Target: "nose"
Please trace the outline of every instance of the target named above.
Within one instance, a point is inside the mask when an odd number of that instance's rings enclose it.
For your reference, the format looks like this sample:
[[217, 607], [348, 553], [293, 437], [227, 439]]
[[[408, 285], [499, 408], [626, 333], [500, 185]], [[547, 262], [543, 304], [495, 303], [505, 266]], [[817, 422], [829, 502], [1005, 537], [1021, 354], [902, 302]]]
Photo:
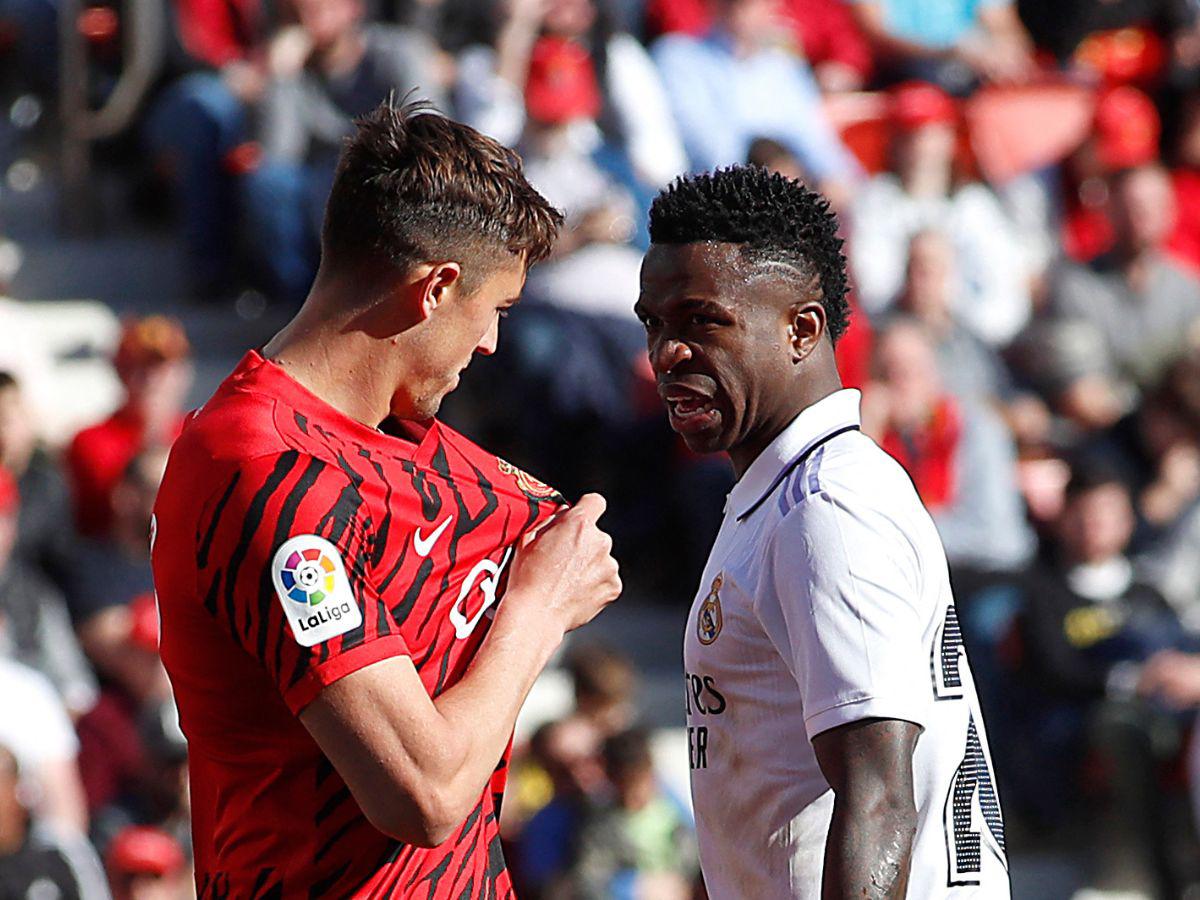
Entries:
[[496, 317], [480, 341], [476, 348], [476, 352], [482, 355], [489, 356], [493, 354], [497, 348], [498, 342], [499, 317]]
[[669, 374], [677, 365], [692, 358], [692, 353], [685, 342], [669, 338], [663, 338], [656, 342], [652, 347], [649, 354], [651, 365], [656, 374]]

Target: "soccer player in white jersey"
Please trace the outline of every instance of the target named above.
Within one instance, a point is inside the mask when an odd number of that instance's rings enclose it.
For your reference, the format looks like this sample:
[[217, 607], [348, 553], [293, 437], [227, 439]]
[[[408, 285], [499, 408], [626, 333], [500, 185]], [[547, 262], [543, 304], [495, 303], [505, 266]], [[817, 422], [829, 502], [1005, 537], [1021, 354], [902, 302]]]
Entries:
[[736, 167], [679, 180], [656, 199], [650, 214], [651, 247], [644, 262], [636, 310], [647, 331], [650, 360], [673, 427], [694, 452], [728, 452], [738, 478], [687, 622], [684, 651], [691, 780], [704, 878], [712, 900], [796, 898], [1008, 898], [1003, 826], [986, 737], [957, 621], [944, 552], [934, 526], [903, 469], [859, 430], [859, 393], [841, 388], [833, 345], [848, 323], [845, 265], [835, 219], [824, 200], [798, 183], [758, 168]]

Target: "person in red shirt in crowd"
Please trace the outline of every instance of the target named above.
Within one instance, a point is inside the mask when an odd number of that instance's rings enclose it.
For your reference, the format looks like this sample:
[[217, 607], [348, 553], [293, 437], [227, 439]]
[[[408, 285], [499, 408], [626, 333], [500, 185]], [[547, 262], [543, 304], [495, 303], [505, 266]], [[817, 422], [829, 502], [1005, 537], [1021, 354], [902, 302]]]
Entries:
[[548, 255], [562, 218], [525, 180], [513, 151], [417, 102], [401, 108], [387, 101], [363, 118], [343, 151], [326, 210], [320, 271], [301, 311], [260, 351], [250, 351], [203, 408], [189, 419], [170, 456], [152, 519], [152, 565], [161, 618], [161, 649], [188, 742], [197, 889], [200, 897], [513, 897], [497, 823], [514, 725], [524, 697], [567, 633], [590, 620], [621, 591], [610, 540], [595, 524], [605, 501], [590, 494], [569, 510], [560, 494], [440, 423], [436, 411], [474, 355], [495, 352], [500, 320], [519, 298], [528, 267]]
[[1013, 571], [1026, 564], [1034, 544], [1016, 482], [1016, 449], [1009, 429], [991, 408], [979, 402], [954, 396], [944, 384], [931, 334], [924, 323], [899, 315], [879, 332], [875, 346], [875, 380], [864, 389], [861, 427], [906, 469], [937, 526], [952, 568], [982, 572]]
[[[784, 0], [781, 26], [805, 56], [823, 90], [832, 91], [860, 90], [872, 75], [872, 57], [870, 47], [856, 24], [850, 11], [841, 0]], [[695, 36], [706, 35], [712, 24], [712, 11], [706, 0], [650, 0], [646, 9], [646, 31], [649, 38], [669, 33], [683, 33]]]
[[1200, 94], [1194, 93], [1187, 97], [1183, 104], [1180, 131], [1175, 147], [1175, 166], [1171, 173], [1176, 202], [1176, 226], [1166, 245], [1168, 252], [1195, 272], [1200, 273]]
[[74, 490], [77, 525], [82, 534], [94, 537], [106, 536], [112, 520], [112, 492], [133, 459], [145, 447], [170, 444], [181, 430], [185, 400], [192, 381], [191, 349], [180, 322], [164, 316], [154, 315], [129, 321], [123, 329], [114, 358], [114, 367], [125, 389], [125, 401], [109, 418], [80, 432], [71, 443], [66, 456]]
[[1087, 140], [1067, 161], [1064, 171], [1065, 194], [1063, 204], [1062, 243], [1067, 256], [1078, 262], [1088, 262], [1112, 249], [1115, 234], [1108, 210], [1110, 189], [1109, 178], [1122, 170], [1143, 165], [1158, 159], [1161, 124], [1157, 109], [1149, 97], [1135, 87], [1124, 85], [1103, 90], [1097, 97], [1092, 130]]

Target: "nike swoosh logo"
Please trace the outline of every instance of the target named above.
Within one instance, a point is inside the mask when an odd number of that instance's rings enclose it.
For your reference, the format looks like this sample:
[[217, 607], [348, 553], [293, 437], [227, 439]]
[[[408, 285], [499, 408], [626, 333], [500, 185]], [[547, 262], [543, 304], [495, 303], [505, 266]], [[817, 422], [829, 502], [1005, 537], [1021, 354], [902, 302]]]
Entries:
[[434, 545], [453, 519], [453, 515], [446, 518], [426, 539], [422, 537], [420, 528], [418, 527], [413, 538], [413, 545], [418, 555], [422, 557], [427, 557], [433, 549]]

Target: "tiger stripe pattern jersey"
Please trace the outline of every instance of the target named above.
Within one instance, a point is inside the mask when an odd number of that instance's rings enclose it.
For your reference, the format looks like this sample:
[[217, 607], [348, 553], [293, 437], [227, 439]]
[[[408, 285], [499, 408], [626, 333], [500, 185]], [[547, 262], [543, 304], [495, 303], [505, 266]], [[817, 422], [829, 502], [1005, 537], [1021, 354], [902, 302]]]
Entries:
[[472, 812], [449, 840], [432, 850], [403, 845], [373, 828], [297, 716], [329, 684], [372, 663], [397, 655], [409, 655], [432, 698], [460, 680], [488, 632], [515, 544], [562, 505], [560, 495], [437, 421], [422, 432], [379, 432], [345, 416], [302, 388], [282, 368], [251, 351], [204, 407], [190, 418], [173, 449], [155, 508], [153, 564], [162, 624], [161, 652], [173, 686], [189, 748], [197, 890], [200, 898], [299, 897], [508, 898], [513, 894], [497, 831], [508, 760], [506, 752]]

